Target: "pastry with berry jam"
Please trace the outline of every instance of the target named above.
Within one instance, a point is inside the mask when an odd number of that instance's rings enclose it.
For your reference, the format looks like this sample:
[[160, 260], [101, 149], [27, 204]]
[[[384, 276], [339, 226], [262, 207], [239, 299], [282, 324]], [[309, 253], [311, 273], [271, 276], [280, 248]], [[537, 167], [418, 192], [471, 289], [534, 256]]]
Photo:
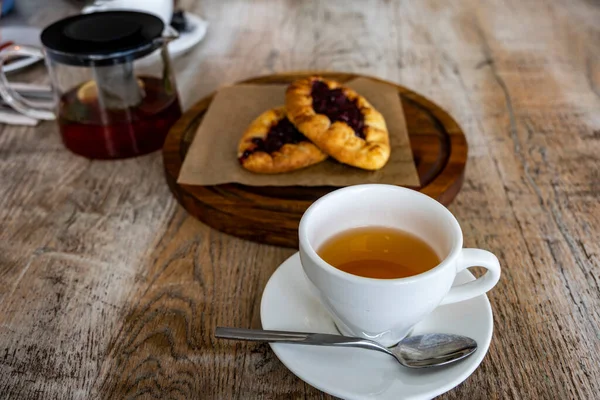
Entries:
[[384, 118], [368, 101], [353, 90], [334, 81], [318, 77], [311, 77], [297, 80], [289, 86], [286, 92], [286, 107], [289, 120], [307, 137], [326, 153], [340, 162], [367, 170], [376, 170], [382, 168], [389, 159], [390, 153], [389, 136]]
[[326, 159], [327, 155], [300, 133], [287, 118], [285, 108], [279, 107], [265, 112], [253, 121], [243, 135], [238, 145], [238, 159], [243, 167], [253, 172], [271, 174], [287, 172], [303, 168], [320, 162]]

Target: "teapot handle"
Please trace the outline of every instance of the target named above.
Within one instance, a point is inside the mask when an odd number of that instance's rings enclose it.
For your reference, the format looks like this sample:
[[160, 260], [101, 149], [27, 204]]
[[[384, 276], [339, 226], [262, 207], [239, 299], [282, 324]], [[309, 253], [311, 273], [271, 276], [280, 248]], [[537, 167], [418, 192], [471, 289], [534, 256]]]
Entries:
[[43, 52], [38, 48], [26, 46], [14, 45], [0, 52], [0, 95], [9, 106], [21, 113], [32, 118], [46, 120], [55, 120], [55, 114], [47, 109], [51, 107], [47, 102], [28, 100], [24, 98], [12, 88], [10, 86], [3, 67], [5, 61], [14, 57], [29, 56], [44, 59]]

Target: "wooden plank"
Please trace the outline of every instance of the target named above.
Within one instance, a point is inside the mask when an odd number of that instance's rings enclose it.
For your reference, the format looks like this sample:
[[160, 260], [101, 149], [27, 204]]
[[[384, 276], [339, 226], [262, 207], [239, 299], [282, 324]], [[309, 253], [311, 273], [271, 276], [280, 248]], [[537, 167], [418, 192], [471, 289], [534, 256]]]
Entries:
[[[461, 124], [469, 144], [469, 160], [463, 188], [451, 207], [463, 227], [466, 246], [483, 247], [498, 254], [504, 269], [501, 282], [489, 295], [494, 311], [495, 332], [490, 350], [480, 367], [462, 385], [439, 398], [450, 399], [596, 398], [600, 390], [600, 133], [600, 65], [598, 44], [600, 9], [596, 3], [583, 0], [470, 0], [458, 2], [336, 1], [180, 1], [181, 7], [201, 13], [212, 22], [205, 42], [174, 62], [184, 106], [189, 106], [219, 86], [254, 76], [293, 70], [326, 69], [375, 75], [416, 90], [446, 109]], [[185, 214], [170, 195], [164, 179], [160, 154], [117, 162], [90, 162], [65, 151], [52, 122], [34, 128], [0, 126], [0, 397], [22, 399], [153, 398], [331, 398], [297, 379], [278, 361], [267, 345], [215, 341], [211, 334], [216, 324], [259, 327], [259, 299], [269, 275], [292, 251], [248, 242], [209, 229]], [[32, 23], [43, 25], [75, 11], [74, 5], [22, 0], [16, 6]], [[44, 68], [38, 65], [13, 79], [45, 81]]]

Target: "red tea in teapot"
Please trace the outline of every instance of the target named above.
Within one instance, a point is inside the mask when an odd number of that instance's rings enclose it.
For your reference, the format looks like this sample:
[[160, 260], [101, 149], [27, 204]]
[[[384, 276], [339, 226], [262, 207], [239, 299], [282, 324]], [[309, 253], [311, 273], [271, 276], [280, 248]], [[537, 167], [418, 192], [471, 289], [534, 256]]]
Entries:
[[160, 149], [170, 128], [182, 114], [175, 88], [169, 88], [162, 79], [150, 77], [137, 77], [140, 93], [140, 100], [135, 105], [113, 109], [99, 96], [96, 82], [89, 81], [64, 94], [60, 100], [58, 111], [58, 122], [63, 141], [66, 147], [78, 154], [91, 158], [107, 159], [131, 157], [148, 153]]

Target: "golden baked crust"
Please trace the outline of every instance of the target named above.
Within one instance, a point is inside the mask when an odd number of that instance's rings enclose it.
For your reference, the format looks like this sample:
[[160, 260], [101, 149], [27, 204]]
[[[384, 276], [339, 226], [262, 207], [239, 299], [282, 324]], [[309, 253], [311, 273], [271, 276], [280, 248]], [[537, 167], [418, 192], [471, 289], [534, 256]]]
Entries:
[[[320, 162], [326, 159], [327, 155], [294, 128], [291, 123], [284, 121], [288, 130], [288, 135], [283, 138], [270, 138], [267, 142], [267, 138], [272, 127], [276, 126], [286, 118], [285, 106], [265, 111], [253, 121], [244, 133], [238, 145], [238, 158], [243, 167], [253, 172], [271, 174], [287, 172], [303, 168]], [[290, 136], [289, 129], [293, 129], [295, 133]], [[280, 142], [284, 144], [279, 146]]]
[[[384, 166], [389, 159], [390, 153], [389, 136], [384, 118], [368, 101], [353, 90], [334, 81], [315, 76], [294, 81], [288, 88], [286, 92], [286, 106], [288, 118], [299, 130], [322, 150], [340, 162], [368, 170], [377, 170]], [[363, 117], [364, 123], [362, 134], [364, 138], [357, 136], [354, 130], [348, 123], [341, 121], [331, 121], [329, 117], [322, 113], [317, 113], [313, 107], [313, 84], [317, 81], [322, 81], [330, 90], [340, 89], [345, 96], [357, 106]]]

